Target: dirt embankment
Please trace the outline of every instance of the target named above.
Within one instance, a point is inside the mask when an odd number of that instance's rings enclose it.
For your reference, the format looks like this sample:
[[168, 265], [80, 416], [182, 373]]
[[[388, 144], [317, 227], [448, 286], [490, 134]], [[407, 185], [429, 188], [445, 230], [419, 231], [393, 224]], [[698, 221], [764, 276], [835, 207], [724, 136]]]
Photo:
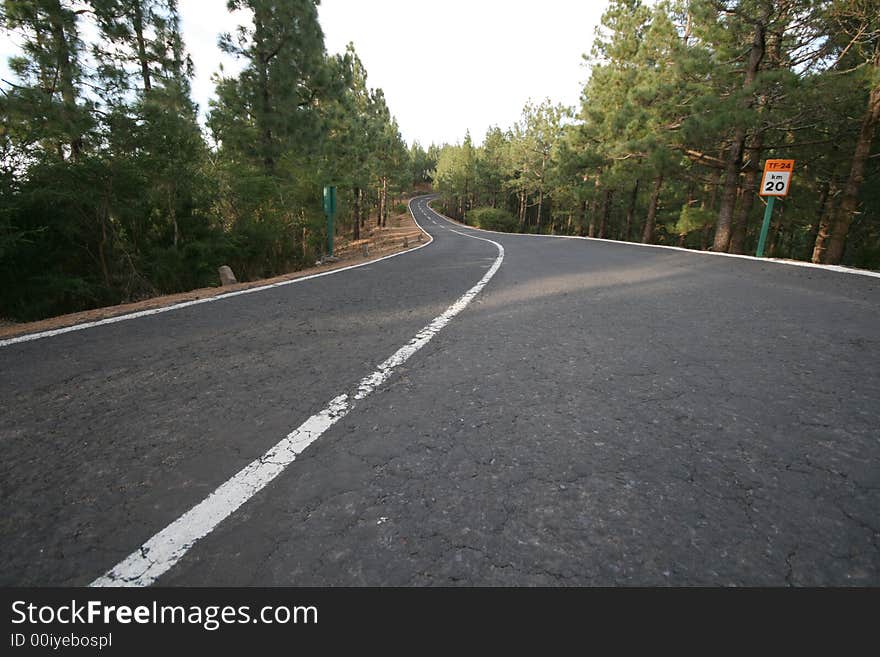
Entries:
[[94, 309], [27, 323], [16, 323], [0, 319], [0, 340], [25, 334], [46, 331], [131, 313], [224, 294], [238, 290], [251, 288], [303, 277], [322, 272], [351, 266], [417, 247], [426, 242], [428, 238], [417, 226], [408, 212], [389, 216], [386, 228], [376, 227], [375, 219], [367, 220], [361, 230], [362, 239], [355, 241], [337, 238], [335, 253], [338, 260], [267, 279], [256, 280], [222, 287], [202, 288], [180, 293], [149, 298], [141, 301]]

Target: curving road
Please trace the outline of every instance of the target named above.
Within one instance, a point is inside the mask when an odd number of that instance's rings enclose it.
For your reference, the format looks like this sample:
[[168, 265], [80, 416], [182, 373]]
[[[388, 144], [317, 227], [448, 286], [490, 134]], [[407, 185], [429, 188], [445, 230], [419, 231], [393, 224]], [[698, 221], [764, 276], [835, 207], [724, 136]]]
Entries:
[[[880, 279], [773, 263], [590, 240], [492, 234], [461, 227], [432, 212], [424, 196], [411, 203], [415, 218], [435, 240], [423, 248], [353, 269], [276, 288], [26, 342], [0, 345], [0, 535], [0, 585], [158, 584], [163, 585], [406, 585], [448, 584], [550, 585], [880, 585]], [[278, 461], [278, 448], [290, 434], [300, 447]], [[344, 410], [327, 416], [328, 404], [341, 398]]]

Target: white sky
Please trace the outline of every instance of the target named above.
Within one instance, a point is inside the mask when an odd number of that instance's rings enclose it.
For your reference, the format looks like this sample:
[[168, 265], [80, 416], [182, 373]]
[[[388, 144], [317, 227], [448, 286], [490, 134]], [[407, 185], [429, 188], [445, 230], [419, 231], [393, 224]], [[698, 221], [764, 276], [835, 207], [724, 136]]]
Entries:
[[598, 22], [607, 4], [606, 0], [321, 0], [320, 17], [328, 52], [339, 52], [352, 40], [367, 69], [369, 86], [381, 87], [407, 141], [426, 144], [461, 141], [467, 129], [478, 143], [491, 125], [509, 127], [519, 116], [526, 101], [546, 98], [575, 106], [588, 73], [582, 64], [582, 55], [589, 52]]
[[[342, 52], [350, 40], [367, 68], [369, 86], [381, 88], [406, 140], [427, 144], [460, 141], [468, 129], [477, 143], [491, 125], [510, 127], [529, 98], [539, 102], [544, 98], [574, 106], [588, 74], [581, 56], [589, 51], [598, 21], [607, 4], [605, 0], [365, 0], [322, 0], [318, 11], [329, 53]], [[195, 64], [194, 99], [205, 112], [214, 89], [210, 78], [221, 62], [228, 73], [235, 73], [240, 65], [220, 52], [216, 45], [219, 32], [231, 30], [246, 18], [229, 14], [225, 0], [180, 0], [184, 41]], [[8, 37], [2, 35], [0, 76], [9, 79], [6, 57], [16, 49]]]

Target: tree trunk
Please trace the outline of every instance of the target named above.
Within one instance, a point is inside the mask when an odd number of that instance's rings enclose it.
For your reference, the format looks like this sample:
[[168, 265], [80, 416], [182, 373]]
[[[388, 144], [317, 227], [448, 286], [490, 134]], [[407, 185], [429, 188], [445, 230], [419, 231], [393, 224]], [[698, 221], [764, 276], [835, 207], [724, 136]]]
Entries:
[[629, 205], [628, 206], [625, 222], [624, 232], [622, 239], [626, 241], [631, 241], [632, 230], [632, 226], [635, 214], [637, 198], [639, 189], [639, 180], [636, 179], [631, 192]]
[[811, 230], [810, 237], [808, 244], [812, 244], [812, 249], [810, 254], [810, 258], [812, 262], [817, 264], [821, 263], [825, 252], [827, 239], [830, 232], [831, 200], [831, 182], [826, 180], [822, 184], [820, 191], [815, 227]]
[[541, 234], [541, 226], [544, 192], [543, 188], [544, 184], [544, 179], [547, 157], [545, 154], [542, 158], [541, 171], [539, 179], [539, 191], [536, 222], [537, 228], [537, 232]]
[[[739, 174], [743, 156], [746, 134], [745, 128], [740, 127], [735, 130], [725, 168], [725, 176], [721, 207], [719, 211], [713, 247], [713, 251], [726, 252], [730, 244], [732, 224], [739, 183]], [[747, 90], [753, 85], [764, 54], [766, 25], [769, 15], [769, 6], [765, 5], [763, 14], [755, 23], [755, 30], [744, 77], [743, 89]], [[751, 101], [747, 100], [744, 109], [751, 107]]]
[[594, 182], [594, 196], [590, 203], [590, 216], [589, 221], [588, 236], [593, 239], [596, 235], [596, 219], [598, 214], [599, 204], [599, 200], [601, 185], [599, 177], [598, 175]]
[[144, 24], [142, 0], [134, 0], [132, 21], [134, 28], [137, 47], [138, 59], [140, 64], [145, 93], [151, 92], [151, 75], [148, 62], [143, 31]]
[[167, 199], [169, 212], [171, 217], [173, 229], [173, 245], [176, 250], [178, 244], [180, 235], [176, 212], [176, 205], [172, 190], [168, 190], [168, 197]]
[[606, 236], [606, 232], [611, 210], [611, 205], [613, 194], [613, 190], [608, 188], [605, 192], [598, 237], [603, 240]]
[[[746, 239], [748, 235], [750, 215], [760, 186], [761, 172], [759, 165], [763, 149], [764, 131], [759, 125], [752, 136], [751, 143], [748, 148], [749, 156], [742, 187], [740, 202], [734, 217], [729, 253], [734, 254], [743, 254]], [[771, 69], [778, 69], [784, 66], [782, 55], [783, 39], [782, 31], [774, 32], [765, 41], [765, 47], [768, 52], [768, 57]], [[762, 94], [758, 101], [758, 117], [762, 116], [770, 111], [770, 99], [767, 94]], [[789, 11], [784, 8], [783, 12]]]
[[58, 84], [61, 91], [63, 107], [63, 114], [66, 124], [65, 128], [70, 138], [71, 158], [73, 162], [77, 160], [82, 150], [82, 138], [75, 126], [77, 109], [76, 104], [76, 92], [74, 80], [74, 72], [70, 57], [71, 49], [63, 22], [63, 15], [60, 2], [56, 1], [49, 3], [48, 9], [50, 28], [56, 57], [58, 77]]
[[353, 205], [353, 240], [358, 241], [360, 237], [361, 211], [360, 204], [360, 188], [356, 185], [353, 189], [354, 202]]
[[596, 219], [598, 201], [594, 198], [590, 203], [589, 208], [589, 219], [587, 235], [588, 237], [593, 238], [595, 237], [595, 217]]
[[462, 202], [461, 218], [463, 222], [468, 210], [468, 183], [467, 176], [465, 176], [464, 191]]
[[734, 219], [732, 233], [728, 253], [739, 254], [743, 253], [744, 245], [748, 230], [749, 217], [760, 185], [761, 171], [759, 167], [760, 154], [763, 149], [763, 132], [759, 130], [753, 137], [749, 149], [750, 154], [742, 186], [742, 195]]
[[544, 190], [540, 189], [538, 198], [537, 211], [536, 221], [537, 231], [539, 234], [541, 231], [541, 219], [543, 203], [543, 191]]
[[[721, 172], [718, 168], [712, 168], [709, 175], [709, 179], [704, 188], [701, 204], [702, 209], [707, 209], [714, 210], [720, 178]], [[715, 224], [710, 222], [705, 225], [702, 231], [701, 242], [701, 250], [708, 250], [711, 236]], [[721, 152], [718, 159], [722, 159], [724, 152]]]
[[99, 210], [100, 214], [101, 228], [101, 239], [99, 245], [99, 256], [104, 283], [107, 288], [111, 288], [110, 279], [106, 256], [106, 245], [108, 240], [107, 231], [108, 205], [106, 199], [101, 205]]
[[520, 190], [519, 195], [519, 207], [518, 214], [519, 220], [520, 232], [523, 232], [525, 228], [525, 219], [526, 215], [525, 208], [525, 190]]
[[388, 207], [388, 185], [387, 176], [383, 176], [382, 181], [382, 210], [381, 212], [382, 220], [381, 224], [383, 228], [387, 226], [387, 221], [389, 212]]
[[[868, 108], [862, 122], [852, 161], [849, 177], [843, 191], [841, 202], [834, 213], [830, 236], [824, 258], [824, 264], [839, 264], [843, 257], [847, 235], [853, 218], [858, 211], [858, 197], [865, 175], [865, 170], [877, 124], [880, 120], [880, 84], [871, 89], [869, 97]], [[880, 43], [877, 44], [874, 59], [874, 68], [880, 71]]]
[[377, 201], [378, 205], [377, 220], [376, 227], [382, 227], [383, 209], [383, 201], [382, 188], [381, 184], [377, 186]]
[[659, 197], [663, 181], [663, 175], [658, 175], [655, 181], [649, 204], [646, 221], [642, 238], [642, 243], [649, 244], [653, 241], [656, 218], [657, 211], [659, 203]]
[[271, 101], [268, 68], [269, 56], [266, 51], [264, 22], [260, 11], [254, 11], [254, 38], [256, 53], [256, 61], [259, 102], [259, 111], [255, 117], [260, 135], [262, 150], [262, 157], [266, 173], [273, 173], [275, 165], [272, 141], [272, 132], [270, 123]]

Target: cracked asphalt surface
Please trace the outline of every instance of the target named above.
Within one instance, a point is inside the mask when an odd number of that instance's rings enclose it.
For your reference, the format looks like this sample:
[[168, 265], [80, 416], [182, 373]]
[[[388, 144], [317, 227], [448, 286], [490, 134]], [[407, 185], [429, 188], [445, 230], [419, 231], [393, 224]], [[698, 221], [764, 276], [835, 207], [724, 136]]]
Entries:
[[880, 585], [880, 279], [803, 268], [605, 242], [480, 233], [451, 223], [430, 212], [423, 197], [413, 203], [416, 218], [436, 241], [422, 249], [349, 271], [221, 301], [0, 348], [0, 531], [0, 585], [85, 585], [102, 574], [339, 394], [349, 389], [478, 281], [496, 258], [495, 246], [449, 230], [491, 238], [505, 247], [504, 265], [472, 304], [368, 398], [307, 449], [288, 469], [200, 542], [156, 583], [170, 585]]

